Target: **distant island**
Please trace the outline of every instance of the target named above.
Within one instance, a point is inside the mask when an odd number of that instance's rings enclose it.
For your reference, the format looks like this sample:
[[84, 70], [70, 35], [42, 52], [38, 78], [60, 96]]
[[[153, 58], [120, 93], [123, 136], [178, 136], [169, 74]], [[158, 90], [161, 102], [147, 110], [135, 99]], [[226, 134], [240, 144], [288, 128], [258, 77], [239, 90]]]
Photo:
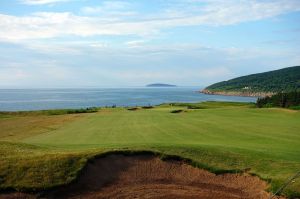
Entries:
[[175, 85], [168, 84], [158, 83], [153, 83], [155, 84], [149, 84], [145, 86], [147, 87], [178, 87]]
[[217, 83], [211, 85], [202, 90], [201, 92], [207, 94], [227, 95], [242, 96], [249, 96], [260, 97], [271, 96], [279, 92], [287, 92], [300, 91], [300, 66], [293, 66], [295, 67], [290, 67], [278, 70], [255, 74], [240, 77], [236, 78], [230, 80]]

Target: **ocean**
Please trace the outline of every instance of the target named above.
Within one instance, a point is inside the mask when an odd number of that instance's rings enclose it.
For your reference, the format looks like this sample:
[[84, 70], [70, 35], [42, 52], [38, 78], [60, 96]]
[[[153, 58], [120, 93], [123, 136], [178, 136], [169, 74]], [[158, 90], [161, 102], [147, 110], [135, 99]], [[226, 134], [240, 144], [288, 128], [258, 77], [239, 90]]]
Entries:
[[255, 102], [257, 98], [253, 97], [225, 96], [215, 95], [207, 95], [197, 92], [201, 89], [198, 87], [182, 87], [154, 88], [115, 88], [71, 89], [0, 89], [0, 111], [19, 111], [57, 109], [76, 108], [98, 107], [102, 107], [115, 105], [118, 106], [133, 106], [156, 105], [163, 103], [178, 102], [191, 102], [214, 101], [224, 101], [247, 102]]

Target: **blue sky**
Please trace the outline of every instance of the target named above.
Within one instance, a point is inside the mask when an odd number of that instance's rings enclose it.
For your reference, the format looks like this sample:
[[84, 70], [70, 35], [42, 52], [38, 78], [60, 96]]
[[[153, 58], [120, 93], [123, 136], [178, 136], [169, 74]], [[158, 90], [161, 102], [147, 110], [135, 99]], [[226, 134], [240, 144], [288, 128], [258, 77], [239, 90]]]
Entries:
[[0, 88], [18, 88], [99, 87], [119, 87], [142, 86], [149, 83], [159, 82], [175, 84], [185, 86], [196, 86], [203, 87], [215, 82], [229, 79], [238, 76], [292, 66], [300, 64], [300, 0], [294, 0], [150, 0], [49, 0], [0, 0]]

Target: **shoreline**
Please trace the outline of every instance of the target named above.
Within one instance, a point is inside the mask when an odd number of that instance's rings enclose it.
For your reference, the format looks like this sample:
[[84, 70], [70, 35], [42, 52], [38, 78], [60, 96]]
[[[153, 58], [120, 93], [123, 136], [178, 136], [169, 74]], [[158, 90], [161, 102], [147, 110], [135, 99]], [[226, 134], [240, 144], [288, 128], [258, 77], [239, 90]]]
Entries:
[[198, 92], [209, 95], [217, 95], [228, 96], [232, 96], [249, 97], [265, 97], [274, 95], [274, 93], [270, 92], [246, 92], [230, 91], [212, 91], [205, 89]]

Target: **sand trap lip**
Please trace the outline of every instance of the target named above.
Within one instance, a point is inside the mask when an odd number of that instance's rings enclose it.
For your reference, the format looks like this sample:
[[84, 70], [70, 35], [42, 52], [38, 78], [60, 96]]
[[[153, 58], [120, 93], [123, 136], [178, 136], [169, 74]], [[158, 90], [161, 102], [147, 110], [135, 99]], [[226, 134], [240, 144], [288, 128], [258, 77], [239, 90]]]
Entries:
[[247, 198], [264, 199], [270, 197], [266, 190], [268, 185], [257, 177], [247, 175], [231, 174], [216, 175], [207, 171], [201, 169], [195, 168], [180, 161], [164, 161], [152, 155], [134, 155], [130, 156], [118, 155], [109, 155], [89, 163], [76, 183], [63, 188], [58, 189], [53, 192], [48, 194], [47, 197], [52, 198], [145, 198]]
[[[244, 174], [228, 174], [216, 175], [205, 170], [192, 167], [181, 161], [164, 161], [153, 155], [138, 155], [126, 156], [118, 154], [119, 155], [109, 155], [105, 157], [99, 158], [88, 164], [76, 182], [66, 186], [58, 188], [45, 194], [42, 198], [73, 198], [71, 199], [84, 198], [90, 199], [99, 198], [208, 198], [225, 198], [266, 199], [271, 196], [265, 191], [268, 187], [267, 183], [261, 180], [257, 177]], [[19, 193], [18, 197], [11, 196], [10, 198], [34, 198], [37, 196], [21, 195]]]

